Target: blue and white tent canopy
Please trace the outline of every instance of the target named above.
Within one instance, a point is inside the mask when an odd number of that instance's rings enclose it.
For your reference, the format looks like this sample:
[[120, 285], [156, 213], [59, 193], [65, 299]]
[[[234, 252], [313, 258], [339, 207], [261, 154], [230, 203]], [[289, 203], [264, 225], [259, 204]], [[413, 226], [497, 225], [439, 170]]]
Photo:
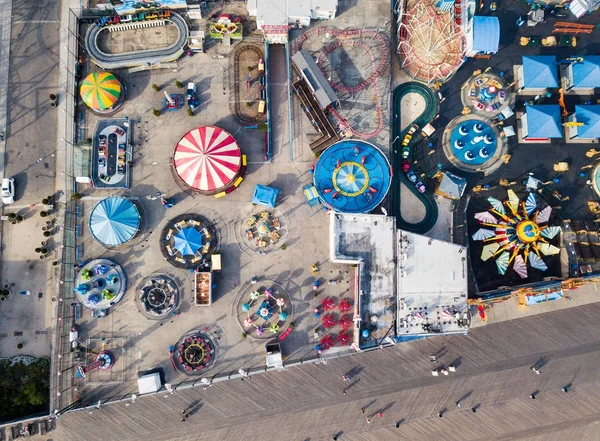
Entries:
[[534, 193], [529, 193], [525, 204], [526, 208], [527, 214], [530, 215], [537, 209], [537, 202], [536, 197]]
[[182, 229], [174, 235], [174, 248], [180, 252], [184, 256], [191, 256], [195, 255], [202, 246], [202, 233], [193, 227], [187, 227]]
[[120, 197], [109, 197], [97, 203], [90, 214], [89, 227], [92, 234], [95, 239], [102, 244], [108, 246], [117, 246], [125, 243], [131, 240], [139, 230], [140, 222], [140, 217], [139, 212], [135, 205], [127, 199]]

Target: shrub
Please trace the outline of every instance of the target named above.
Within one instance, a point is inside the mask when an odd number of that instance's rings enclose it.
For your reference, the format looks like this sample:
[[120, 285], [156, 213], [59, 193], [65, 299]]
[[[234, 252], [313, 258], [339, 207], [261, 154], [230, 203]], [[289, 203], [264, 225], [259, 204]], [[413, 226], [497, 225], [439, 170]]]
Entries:
[[47, 248], [42, 248], [41, 250], [41, 254], [45, 255], [46, 254], [49, 252]]
[[48, 216], [48, 212], [46, 211], [41, 211], [40, 214], [41, 217], [43, 218]]
[[16, 219], [16, 217], [17, 217], [15, 213], [10, 213], [7, 215], [8, 219]]
[[50, 237], [52, 233], [49, 231], [45, 231], [44, 233], [43, 231], [43, 236], [46, 237]]
[[242, 333], [241, 336], [242, 339], [246, 339], [247, 338], [247, 334], [246, 333]]
[[24, 219], [25, 218], [21, 215], [17, 215], [15, 219], [18, 222], [22, 222]]
[[250, 103], [249, 101], [245, 103], [246, 107], [251, 107], [252, 103], [251, 105], [251, 101]]
[[36, 249], [35, 247], [35, 252], [37, 253], [41, 253], [42, 249], [43, 248], [38, 247]]
[[263, 122], [260, 122], [258, 125], [259, 130], [262, 132], [266, 132], [268, 131], [268, 127], [267, 123]]
[[193, 113], [192, 109], [188, 108], [187, 111], [188, 116], [194, 116], [194, 111]]
[[58, 266], [58, 261], [53, 261], [52, 264], [52, 266]]
[[48, 205], [49, 201], [47, 198], [43, 198], [45, 199], [42, 199], [42, 204], [44, 205]]
[[93, 140], [91, 139], [93, 138], [88, 138], [90, 137], [86, 138], [86, 140], [85, 140], [87, 144], [91, 145]]
[[178, 79], [176, 82], [175, 80], [175, 85], [176, 87], [181, 89], [182, 87], [183, 89], [183, 85]]
[[152, 88], [156, 91], [160, 91], [160, 87], [156, 84], [152, 84]]
[[250, 72], [254, 69], [253, 68], [252, 66], [248, 66], [247, 68], [248, 72]]
[[158, 117], [159, 115], [160, 117], [160, 111], [158, 109], [154, 108], [153, 108], [152, 112], [154, 116]]
[[82, 197], [83, 196], [79, 193], [74, 193], [71, 195], [71, 199], [76, 200], [80, 200]]

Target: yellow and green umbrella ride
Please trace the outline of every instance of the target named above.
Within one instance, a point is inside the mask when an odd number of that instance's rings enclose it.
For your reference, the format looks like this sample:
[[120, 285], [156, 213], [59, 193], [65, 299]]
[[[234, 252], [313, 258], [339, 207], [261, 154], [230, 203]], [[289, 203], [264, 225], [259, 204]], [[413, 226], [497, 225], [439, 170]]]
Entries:
[[86, 105], [95, 110], [105, 110], [111, 108], [118, 100], [122, 92], [121, 84], [117, 78], [112, 74], [107, 72], [93, 72], [82, 81], [80, 89], [80, 95]]

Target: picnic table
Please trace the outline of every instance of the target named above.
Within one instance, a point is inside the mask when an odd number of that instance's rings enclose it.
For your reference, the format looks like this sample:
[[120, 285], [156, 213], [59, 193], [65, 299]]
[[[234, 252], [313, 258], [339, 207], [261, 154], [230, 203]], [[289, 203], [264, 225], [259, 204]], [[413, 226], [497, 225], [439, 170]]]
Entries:
[[188, 222], [184, 220], [181, 221], [175, 224], [175, 228], [176, 226], [179, 230], [180, 229]]
[[179, 257], [175, 257], [175, 260], [178, 262], [185, 264], [186, 262], [186, 260]]
[[175, 254], [173, 250], [169, 244], [168, 246], [167, 244], [166, 249], [170, 256], [173, 256]]
[[166, 240], [170, 240], [172, 235], [173, 231], [172, 229], [169, 229], [165, 238]]
[[264, 211], [260, 213], [260, 215], [261, 219], [266, 220], [268, 220], [270, 218], [270, 214], [268, 212]]
[[253, 226], [256, 222], [257, 221], [257, 217], [256, 216], [252, 216], [247, 220], [247, 224], [250, 226]]
[[280, 223], [278, 219], [273, 219], [273, 225], [276, 230], [279, 230], [281, 227]]
[[254, 239], [254, 235], [252, 230], [251, 229], [247, 229], [249, 230], [246, 230], [246, 232], [248, 240], [252, 240]]

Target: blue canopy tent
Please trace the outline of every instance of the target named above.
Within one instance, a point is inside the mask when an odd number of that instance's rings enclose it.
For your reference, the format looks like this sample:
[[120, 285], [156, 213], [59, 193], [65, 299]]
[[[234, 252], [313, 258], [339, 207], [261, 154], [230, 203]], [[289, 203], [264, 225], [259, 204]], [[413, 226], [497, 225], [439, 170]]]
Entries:
[[181, 229], [178, 233], [174, 235], [174, 248], [182, 254], [182, 256], [191, 255], [195, 255], [202, 246], [202, 234], [196, 228], [192, 227], [188, 227]]
[[567, 84], [567, 90], [575, 89], [576, 90], [588, 90], [598, 88], [600, 87], [600, 56], [591, 55], [583, 57], [583, 62], [572, 63], [566, 68]]
[[473, 43], [471, 51], [475, 53], [487, 53], [494, 54], [498, 52], [500, 36], [500, 26], [498, 18], [493, 16], [473, 16]]
[[526, 113], [522, 118], [523, 138], [538, 138], [542, 139], [553, 138], [561, 138], [563, 135], [561, 117], [561, 110], [559, 105], [526, 105]]
[[273, 208], [275, 207], [279, 191], [278, 189], [271, 187], [256, 184], [252, 200], [252, 204], [268, 206], [268, 207]]
[[600, 138], [600, 105], [586, 105], [588, 106], [575, 105], [575, 111], [576, 121], [585, 124], [582, 126], [577, 128], [577, 138], [590, 139]]
[[542, 90], [548, 88], [558, 88], [559, 84], [556, 61], [556, 56], [522, 56], [522, 63], [523, 87], [525, 89]]
[[132, 239], [139, 232], [140, 220], [139, 211], [131, 201], [121, 197], [109, 197], [97, 203], [90, 214], [89, 225], [90, 230], [94, 238], [103, 245], [110, 246], [117, 246], [125, 243]]

